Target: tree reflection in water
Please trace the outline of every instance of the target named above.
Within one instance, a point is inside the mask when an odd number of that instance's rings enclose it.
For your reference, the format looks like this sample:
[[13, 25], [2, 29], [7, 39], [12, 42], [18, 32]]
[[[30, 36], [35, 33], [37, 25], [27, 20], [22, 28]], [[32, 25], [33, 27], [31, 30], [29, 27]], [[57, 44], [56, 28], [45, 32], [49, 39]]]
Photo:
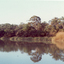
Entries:
[[42, 58], [42, 54], [39, 53], [40, 49], [39, 51], [39, 48], [36, 48], [34, 51], [36, 52], [32, 52], [31, 50], [31, 55], [32, 57], [29, 58], [34, 62], [37, 62], [41, 60]]
[[22, 42], [18, 42], [4, 41], [0, 41], [0, 51], [4, 51], [2, 52], [6, 51], [4, 52], [16, 51], [20, 50], [22, 54], [23, 53], [29, 53], [27, 54], [31, 57], [30, 58], [33, 62], [37, 62], [41, 60], [41, 59], [45, 59], [43, 58], [42, 57], [43, 54], [47, 54], [50, 53], [50, 54], [55, 60], [59, 60], [59, 59], [63, 61], [64, 61], [64, 50], [57, 47], [56, 45], [52, 44], [36, 43], [38, 44], [34, 43]]

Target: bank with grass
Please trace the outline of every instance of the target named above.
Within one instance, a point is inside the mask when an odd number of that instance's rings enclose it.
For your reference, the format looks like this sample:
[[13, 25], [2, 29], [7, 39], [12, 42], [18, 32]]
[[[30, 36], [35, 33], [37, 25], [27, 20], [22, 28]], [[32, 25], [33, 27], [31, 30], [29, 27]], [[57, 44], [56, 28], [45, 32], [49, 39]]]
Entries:
[[38, 43], [42, 42], [47, 43], [51, 43], [51, 41], [52, 37], [12, 37], [8, 39], [11, 41], [17, 41], [28, 42], [32, 42], [37, 43], [40, 42]]

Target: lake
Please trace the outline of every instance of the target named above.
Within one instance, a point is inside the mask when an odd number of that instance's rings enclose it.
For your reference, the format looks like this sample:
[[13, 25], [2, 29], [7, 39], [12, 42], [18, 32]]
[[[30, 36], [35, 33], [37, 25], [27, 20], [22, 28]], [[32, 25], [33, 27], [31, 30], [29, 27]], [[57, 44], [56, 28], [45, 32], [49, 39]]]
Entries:
[[51, 44], [47, 44], [40, 42], [41, 43], [36, 43], [32, 42], [34, 43], [24, 42], [16, 42], [5, 40], [7, 41], [1, 41], [0, 39], [0, 64], [64, 64], [64, 50], [59, 48], [55, 45]]

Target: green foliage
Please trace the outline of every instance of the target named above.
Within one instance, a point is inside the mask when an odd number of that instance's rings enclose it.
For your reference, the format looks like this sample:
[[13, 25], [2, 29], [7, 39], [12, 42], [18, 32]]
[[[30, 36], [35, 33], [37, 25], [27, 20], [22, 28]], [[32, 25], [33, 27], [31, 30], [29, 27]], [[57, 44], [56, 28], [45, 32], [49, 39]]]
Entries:
[[41, 18], [37, 16], [32, 16], [29, 20], [29, 21], [33, 21], [41, 23]]
[[51, 20], [51, 25], [54, 25], [52, 26], [59, 24], [61, 21], [57, 18], [55, 18]]
[[[50, 20], [50, 23], [48, 23], [44, 21], [44, 22], [41, 23], [40, 21], [41, 21], [41, 18], [37, 16], [33, 16], [29, 19], [29, 21], [33, 21], [26, 24], [23, 23], [21, 23], [19, 25], [13, 25], [13, 24], [6, 23], [6, 24], [0, 24], [0, 37], [13, 37], [13, 36], [20, 36], [20, 37], [44, 37], [44, 36], [55, 36], [56, 33], [60, 31], [64, 31], [64, 17], [61, 18], [54, 18], [54, 19]], [[34, 22], [33, 22], [34, 21]]]

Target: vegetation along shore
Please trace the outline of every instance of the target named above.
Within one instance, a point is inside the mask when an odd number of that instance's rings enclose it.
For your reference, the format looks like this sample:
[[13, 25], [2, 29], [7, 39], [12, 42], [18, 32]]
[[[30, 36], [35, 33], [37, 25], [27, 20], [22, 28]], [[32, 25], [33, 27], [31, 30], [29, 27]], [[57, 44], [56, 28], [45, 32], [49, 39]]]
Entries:
[[[56, 17], [50, 20], [48, 21], [50, 22], [43, 21], [45, 22], [41, 22], [41, 18], [37, 16], [33, 16], [28, 20], [29, 22], [25, 24], [25, 23], [22, 22], [18, 25], [9, 24], [9, 23], [4, 24], [0, 24], [0, 39], [3, 40], [5, 38], [9, 38], [9, 40], [10, 40], [14, 41], [12, 40], [17, 41], [23, 41], [21, 40], [29, 41], [27, 40], [31, 41], [35, 41], [36, 39], [36, 43], [38, 40], [39, 42], [44, 40], [45, 42], [45, 39], [49, 38], [48, 39], [54, 36], [59, 32], [63, 32], [64, 30], [64, 17], [58, 18]], [[47, 39], [46, 42], [47, 41], [48, 41]], [[50, 41], [51, 40], [49, 40], [49, 41]]]

